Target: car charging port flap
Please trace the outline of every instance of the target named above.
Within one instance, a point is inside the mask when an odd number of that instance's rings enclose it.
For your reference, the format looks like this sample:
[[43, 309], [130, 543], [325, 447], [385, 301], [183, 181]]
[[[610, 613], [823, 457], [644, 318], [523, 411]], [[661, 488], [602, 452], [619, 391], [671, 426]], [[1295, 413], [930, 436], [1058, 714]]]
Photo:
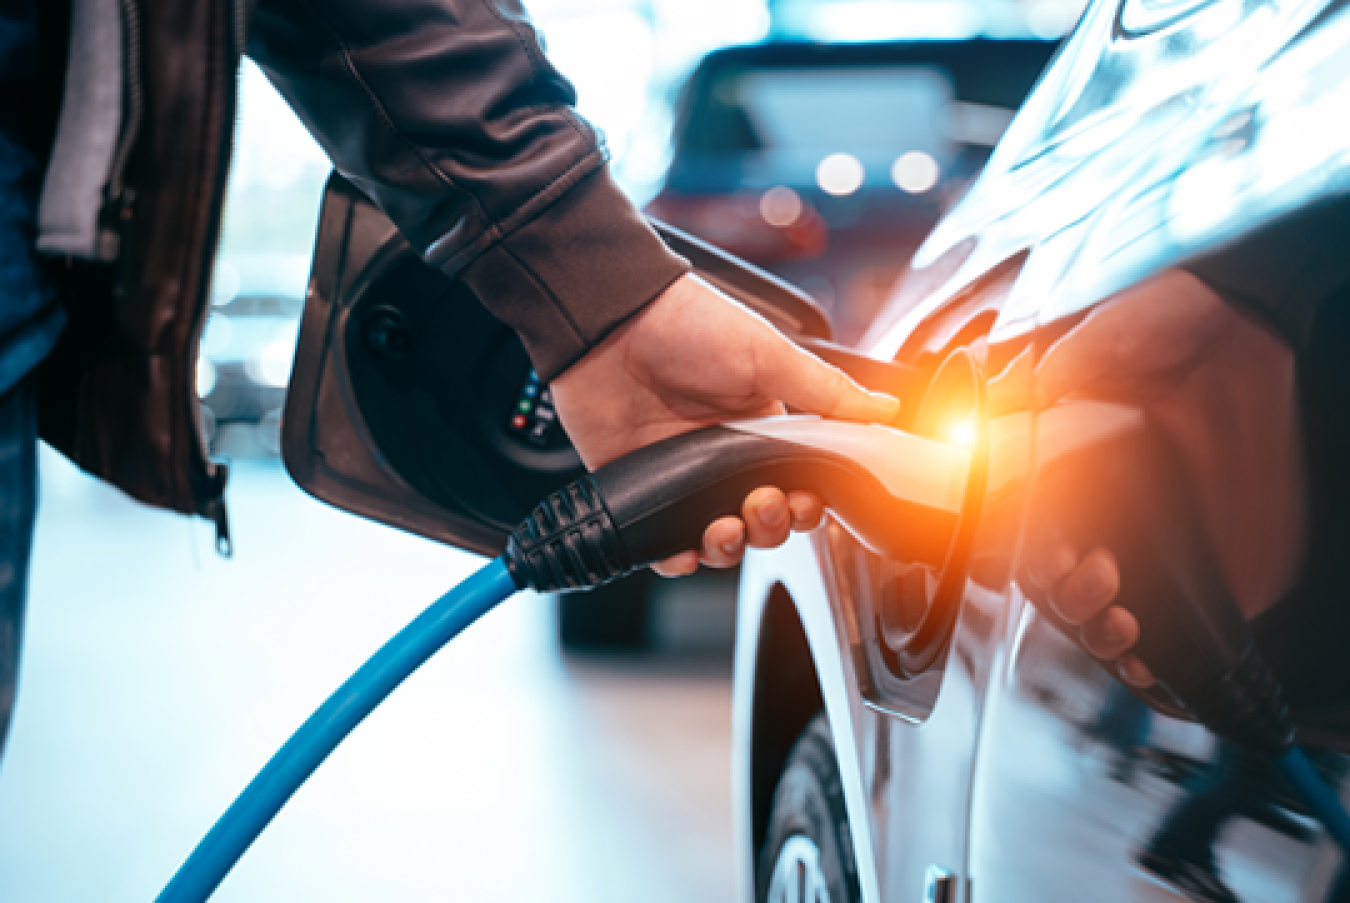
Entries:
[[875, 612], [880, 651], [890, 671], [900, 676], [913, 677], [932, 668], [946, 647], [956, 623], [968, 574], [971, 549], [978, 527], [986, 483], [988, 444], [985, 435], [986, 416], [984, 377], [978, 365], [970, 353], [960, 349], [948, 355], [929, 384], [911, 424], [913, 434], [969, 450], [971, 463], [965, 483], [960, 522], [953, 532], [947, 551], [938, 565], [902, 558], [891, 558], [884, 569]]

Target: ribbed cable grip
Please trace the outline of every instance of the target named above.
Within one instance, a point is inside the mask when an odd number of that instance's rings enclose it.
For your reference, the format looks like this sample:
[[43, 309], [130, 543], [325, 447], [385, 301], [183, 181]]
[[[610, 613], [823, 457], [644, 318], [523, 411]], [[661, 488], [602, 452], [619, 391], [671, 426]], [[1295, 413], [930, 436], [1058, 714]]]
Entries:
[[503, 558], [518, 588], [549, 592], [590, 588], [628, 574], [634, 567], [610, 516], [590, 476], [584, 476], [544, 499], [510, 536]]

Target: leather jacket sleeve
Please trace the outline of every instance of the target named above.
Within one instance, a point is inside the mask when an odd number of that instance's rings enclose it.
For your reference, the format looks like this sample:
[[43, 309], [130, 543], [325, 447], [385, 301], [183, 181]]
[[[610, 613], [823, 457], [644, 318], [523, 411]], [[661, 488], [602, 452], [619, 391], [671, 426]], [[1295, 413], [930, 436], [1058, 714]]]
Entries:
[[668, 251], [609, 175], [602, 139], [574, 110], [575, 89], [544, 57], [539, 37], [517, 0], [261, 0], [251, 22], [248, 51], [330, 156], [339, 171], [376, 202], [431, 264], [470, 285], [488, 309], [518, 332], [543, 380], [556, 376], [688, 269], [686, 261]]

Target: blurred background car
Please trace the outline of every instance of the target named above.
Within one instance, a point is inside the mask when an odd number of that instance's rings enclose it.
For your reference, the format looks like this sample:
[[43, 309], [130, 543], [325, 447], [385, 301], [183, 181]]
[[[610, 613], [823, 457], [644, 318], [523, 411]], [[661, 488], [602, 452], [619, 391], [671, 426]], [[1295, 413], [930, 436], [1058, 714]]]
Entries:
[[809, 291], [831, 315], [838, 340], [851, 344], [872, 319], [922, 239], [978, 172], [1056, 49], [1050, 40], [964, 40], [861, 43], [778, 42], [713, 51], [702, 61], [681, 90], [676, 107], [672, 160], [660, 191], [645, 209], [651, 216], [704, 239]]

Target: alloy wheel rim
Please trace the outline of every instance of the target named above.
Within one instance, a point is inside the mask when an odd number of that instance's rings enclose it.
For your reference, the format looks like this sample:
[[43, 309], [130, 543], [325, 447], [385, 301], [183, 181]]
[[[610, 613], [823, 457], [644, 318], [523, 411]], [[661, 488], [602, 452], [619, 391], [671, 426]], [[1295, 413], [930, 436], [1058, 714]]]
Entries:
[[768, 892], [768, 903], [832, 903], [825, 876], [820, 864], [820, 850], [812, 838], [798, 834], [789, 837], [780, 849], [771, 875]]

